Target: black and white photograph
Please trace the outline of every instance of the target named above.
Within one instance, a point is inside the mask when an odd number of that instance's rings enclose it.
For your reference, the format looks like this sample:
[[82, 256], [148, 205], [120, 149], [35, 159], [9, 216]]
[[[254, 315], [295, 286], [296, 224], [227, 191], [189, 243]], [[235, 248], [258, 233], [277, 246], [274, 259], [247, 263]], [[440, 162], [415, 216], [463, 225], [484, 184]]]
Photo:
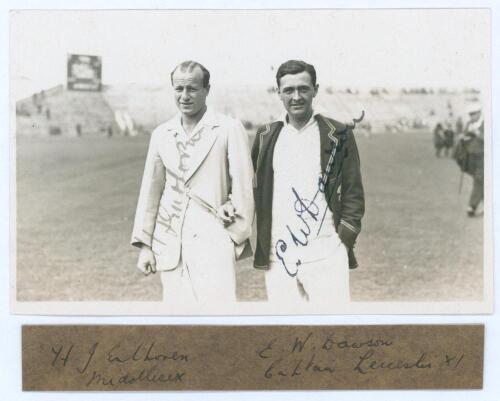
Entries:
[[304, 9], [300, 10], [14, 10], [10, 11], [11, 281], [11, 310], [18, 314], [169, 315], [465, 314], [493, 312], [491, 73], [491, 23], [488, 9]]

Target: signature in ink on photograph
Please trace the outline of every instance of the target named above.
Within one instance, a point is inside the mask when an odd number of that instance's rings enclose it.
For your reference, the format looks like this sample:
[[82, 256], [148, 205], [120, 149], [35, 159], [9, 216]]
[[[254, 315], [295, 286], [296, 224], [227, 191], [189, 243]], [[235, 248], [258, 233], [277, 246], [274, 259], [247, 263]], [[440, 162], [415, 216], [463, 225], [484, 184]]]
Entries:
[[[331, 157], [325, 170], [325, 174], [319, 178], [316, 192], [311, 200], [302, 197], [293, 186], [291, 189], [294, 196], [294, 210], [301, 228], [296, 231], [292, 230], [288, 224], [286, 225], [291, 241], [295, 247], [306, 247], [309, 243], [309, 238], [313, 231], [312, 224], [317, 224], [316, 237], [322, 228], [323, 224], [333, 192], [329, 195], [324, 209], [320, 211], [316, 201], [318, 197], [325, 193], [326, 182], [332, 166], [334, 157], [336, 153], [336, 148], [331, 149]], [[285, 239], [281, 238], [276, 241], [275, 248], [275, 254], [284, 267], [287, 274], [292, 277], [297, 275], [298, 269], [302, 262], [298, 257], [294, 263], [295, 267], [290, 267], [289, 263], [285, 261], [285, 253], [287, 252], [289, 244]], [[347, 125], [347, 129], [353, 129], [365, 118], [365, 112], [363, 109], [359, 118], [352, 118], [352, 123]], [[309, 217], [314, 221], [310, 224], [307, 220]]]
[[[318, 188], [312, 200], [310, 200], [302, 197], [293, 186], [291, 190], [294, 196], [294, 210], [297, 217], [300, 228], [296, 231], [292, 230], [288, 224], [286, 226], [289, 235], [294, 247], [306, 247], [309, 243], [309, 237], [315, 230], [317, 236], [320, 231], [323, 224], [328, 206], [325, 206], [325, 210], [320, 210], [316, 202], [317, 197], [324, 191], [324, 185], [322, 185], [322, 178], [320, 178], [318, 184]], [[302, 262], [299, 257], [295, 262], [295, 268], [291, 268], [285, 260], [285, 254], [288, 249], [288, 244], [285, 239], [279, 238], [275, 245], [275, 252], [277, 257], [283, 265], [287, 274], [293, 277], [297, 275], [298, 269]], [[311, 218], [313, 221], [308, 222]]]

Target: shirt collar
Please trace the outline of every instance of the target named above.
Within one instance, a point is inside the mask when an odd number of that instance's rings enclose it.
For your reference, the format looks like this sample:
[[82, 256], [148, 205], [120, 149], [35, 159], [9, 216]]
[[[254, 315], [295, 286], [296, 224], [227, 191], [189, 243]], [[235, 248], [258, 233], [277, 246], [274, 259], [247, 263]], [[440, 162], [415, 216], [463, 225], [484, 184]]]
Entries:
[[[206, 111], [196, 126], [194, 132], [203, 127], [207, 127], [212, 128], [220, 125], [219, 123], [216, 112], [209, 107], [208, 106]], [[173, 118], [166, 123], [167, 130], [174, 131], [178, 133], [183, 133], [184, 131], [182, 124], [182, 115], [179, 111]]]
[[[315, 108], [310, 118], [306, 124], [305, 123], [304, 128], [310, 125], [314, 120], [317, 115], [322, 114], [323, 114], [323, 112], [321, 108]], [[283, 122], [284, 126], [288, 126], [289, 124], [288, 117], [287, 119], [288, 115], [286, 112], [284, 112], [278, 121], [279, 121]]]

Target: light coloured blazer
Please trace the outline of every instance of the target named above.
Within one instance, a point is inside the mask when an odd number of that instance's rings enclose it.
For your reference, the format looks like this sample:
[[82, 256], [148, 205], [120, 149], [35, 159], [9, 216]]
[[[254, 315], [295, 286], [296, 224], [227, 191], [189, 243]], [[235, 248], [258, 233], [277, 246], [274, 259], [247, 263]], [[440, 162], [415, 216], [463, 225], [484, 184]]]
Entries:
[[[155, 129], [151, 136], [136, 213], [131, 243], [136, 246], [147, 245], [151, 247], [155, 255], [158, 270], [171, 270], [177, 266], [180, 259], [182, 226], [188, 202], [196, 202], [212, 214], [230, 199], [236, 211], [236, 220], [225, 229], [235, 244], [236, 258], [251, 253], [249, 240], [254, 212], [253, 190], [252, 185], [253, 169], [249, 151], [248, 138], [241, 122], [216, 112], [208, 108], [187, 142], [179, 141], [178, 135], [185, 135], [182, 130], [180, 114]], [[184, 163], [185, 152], [189, 154], [188, 163]]]

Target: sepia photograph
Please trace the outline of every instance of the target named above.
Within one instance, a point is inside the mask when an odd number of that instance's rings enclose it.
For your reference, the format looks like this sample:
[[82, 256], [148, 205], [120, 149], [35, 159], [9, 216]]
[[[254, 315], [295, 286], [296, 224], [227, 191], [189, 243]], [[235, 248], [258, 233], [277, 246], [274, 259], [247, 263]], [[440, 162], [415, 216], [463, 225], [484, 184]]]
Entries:
[[10, 14], [11, 278], [11, 310], [18, 314], [213, 315], [384, 314], [492, 313], [493, 305], [491, 78], [491, 25], [489, 9], [304, 9], [298, 10], [12, 10]]

